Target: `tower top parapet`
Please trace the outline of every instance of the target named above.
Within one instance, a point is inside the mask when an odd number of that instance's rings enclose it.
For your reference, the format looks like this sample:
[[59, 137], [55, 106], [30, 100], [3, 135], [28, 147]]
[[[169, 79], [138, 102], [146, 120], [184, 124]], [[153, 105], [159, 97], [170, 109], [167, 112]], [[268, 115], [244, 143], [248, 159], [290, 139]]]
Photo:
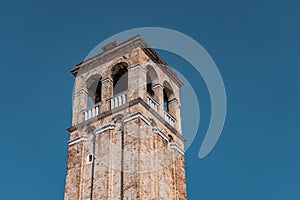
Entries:
[[123, 55], [132, 50], [139, 48], [155, 63], [180, 87], [183, 87], [183, 82], [179, 78], [172, 68], [168, 65], [166, 61], [162, 59], [156, 51], [139, 35], [137, 35], [119, 44], [117, 41], [114, 41], [105, 45], [101, 48], [102, 52], [77, 64], [75, 68], [70, 71], [75, 77], [79, 73], [83, 73], [91, 69], [100, 65]]

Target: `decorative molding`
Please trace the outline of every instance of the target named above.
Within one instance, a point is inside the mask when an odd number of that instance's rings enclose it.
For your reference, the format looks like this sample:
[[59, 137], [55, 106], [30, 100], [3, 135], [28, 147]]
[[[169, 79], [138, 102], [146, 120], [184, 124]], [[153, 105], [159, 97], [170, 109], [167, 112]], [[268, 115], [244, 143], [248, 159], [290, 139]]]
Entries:
[[148, 125], [151, 125], [151, 121], [145, 116], [139, 112], [138, 112], [134, 114], [124, 118], [123, 121], [124, 123], [134, 119], [137, 118], [139, 118], [146, 122]]
[[181, 107], [181, 102], [180, 104], [177, 98], [174, 98], [169, 101], [167, 102], [170, 103], [176, 102], [179, 107]]
[[164, 88], [162, 84], [158, 83], [157, 83], [151, 87], [153, 88], [151, 89], [155, 89], [156, 87], [160, 87], [163, 91]]
[[88, 96], [88, 92], [83, 88], [73, 94], [75, 96], [77, 96], [81, 94], [82, 93]]
[[180, 148], [177, 144], [173, 143], [171, 143], [170, 146], [170, 148], [176, 150], [181, 154], [184, 156], [185, 155], [185, 151]]
[[87, 140], [87, 137], [86, 136], [82, 136], [80, 137], [79, 137], [68, 142], [68, 146], [70, 146], [74, 144], [79, 143], [79, 142]]
[[168, 136], [159, 129], [157, 128], [153, 128], [153, 132], [161, 136], [161, 137], [167, 141], [171, 140], [170, 139], [170, 137]]
[[167, 102], [170, 103], [174, 102], [178, 103], [179, 102], [177, 98], [174, 98], [169, 101]]
[[102, 64], [110, 61], [118, 57], [122, 57], [125, 54], [138, 48], [142, 49], [142, 50], [153, 62], [157, 64], [159, 68], [171, 78], [179, 87], [183, 86], [183, 83], [178, 77], [174, 71], [157, 53], [154, 49], [150, 47], [141, 36], [138, 35], [125, 41], [124, 42], [119, 44], [114, 48], [108, 51], [102, 52], [99, 54], [85, 60], [77, 64], [75, 68], [71, 70], [71, 73], [75, 76], [85, 73], [96, 67], [97, 67]]
[[99, 134], [107, 130], [112, 130], [116, 127], [114, 126], [116, 125], [110, 124], [103, 126], [96, 130], [95, 129], [95, 134]]
[[[84, 126], [88, 125], [97, 121], [113, 114], [114, 113], [116, 113], [128, 108], [129, 107], [136, 106], [134, 105], [140, 104], [146, 108], [152, 114], [171, 131], [182, 141], [186, 141], [186, 140], [180, 132], [179, 132], [173, 127], [170, 124], [166, 123], [165, 122], [164, 118], [150, 107], [147, 102], [146, 102], [142, 99], [139, 97], [122, 105], [114, 109], [114, 111], [111, 110], [105, 111], [101, 113], [96, 117], [92, 118], [87, 121], [82, 122], [72, 126], [66, 129], [70, 132], [70, 133], [84, 127]], [[150, 121], [149, 119], [148, 122]]]
[[103, 83], [108, 81], [112, 83], [113, 83], [113, 80], [111, 78], [107, 77], [101, 80], [102, 84]]
[[127, 71], [133, 70], [139, 68], [144, 72], [145, 72], [149, 71], [141, 65], [140, 64], [136, 64], [138, 65], [131, 66], [127, 68], [129, 70]]

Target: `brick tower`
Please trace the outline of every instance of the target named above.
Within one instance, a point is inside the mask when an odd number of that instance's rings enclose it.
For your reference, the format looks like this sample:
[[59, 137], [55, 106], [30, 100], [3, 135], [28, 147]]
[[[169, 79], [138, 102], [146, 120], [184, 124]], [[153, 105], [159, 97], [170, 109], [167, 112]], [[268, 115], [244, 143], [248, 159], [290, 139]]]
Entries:
[[65, 192], [65, 200], [176, 200], [186, 200], [186, 187], [184, 157], [184, 137], [182, 136], [179, 89], [183, 84], [179, 79], [176, 74], [156, 52], [138, 35], [120, 44], [115, 41], [102, 47], [102, 53], [80, 63], [70, 72], [76, 77], [74, 90], [72, 127], [68, 128], [70, 135]]

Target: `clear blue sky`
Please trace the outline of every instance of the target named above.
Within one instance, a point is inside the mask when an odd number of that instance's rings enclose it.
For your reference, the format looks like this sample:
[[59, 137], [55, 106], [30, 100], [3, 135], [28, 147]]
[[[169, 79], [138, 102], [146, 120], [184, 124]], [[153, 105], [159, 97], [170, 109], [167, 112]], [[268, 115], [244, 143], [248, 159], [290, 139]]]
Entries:
[[[0, 178], [0, 199], [23, 200], [50, 200], [63, 199], [64, 182], [66, 169], [68, 133], [65, 129], [71, 125], [71, 97], [74, 78], [69, 72], [76, 63], [80, 62], [95, 45], [112, 35], [131, 28], [150, 26], [170, 28], [187, 34], [202, 44], [214, 59], [223, 77], [228, 97], [228, 114], [223, 133], [217, 145], [208, 157], [202, 160], [198, 160], [198, 151], [207, 128], [209, 115], [209, 101], [203, 80], [191, 71], [186, 71], [192, 83], [199, 84], [199, 94], [203, 93], [203, 120], [196, 139], [187, 153], [186, 159], [188, 195], [189, 200], [284, 200], [300, 200], [300, 86], [299, 82], [300, 64], [299, 48], [300, 42], [299, 9], [300, 3], [296, 1], [261, 0], [245, 1], [238, 0], [184, 1], [123, 1], [118, 3], [113, 1], [83, 1], [31, 0], [23, 1], [10, 0], [0, 4], [1, 97], [0, 108], [1, 113]], [[165, 59], [177, 69], [183, 62], [165, 52], [161, 52]]]

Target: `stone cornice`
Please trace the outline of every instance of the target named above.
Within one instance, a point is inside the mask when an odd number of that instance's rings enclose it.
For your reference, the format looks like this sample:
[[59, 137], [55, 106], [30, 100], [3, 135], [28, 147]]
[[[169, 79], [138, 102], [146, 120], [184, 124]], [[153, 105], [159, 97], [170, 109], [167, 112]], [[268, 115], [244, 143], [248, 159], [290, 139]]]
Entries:
[[173, 143], [171, 143], [170, 146], [170, 148], [176, 150], [177, 151], [184, 156], [185, 152], [185, 151], [180, 148], [177, 144]]
[[106, 111], [88, 120], [73, 126], [67, 129], [70, 132], [76, 131], [76, 130], [84, 127], [85, 126], [104, 118], [108, 116], [121, 111], [127, 108], [135, 105], [140, 104], [146, 108], [152, 114], [163, 124], [175, 135], [180, 139], [180, 140], [185, 141], [187, 140], [173, 127], [170, 124], [166, 123], [164, 119], [154, 110], [142, 99], [140, 97], [136, 99], [135, 99], [116, 108], [112, 110]]
[[116, 127], [114, 126], [116, 125], [110, 124], [103, 126], [98, 129], [95, 130], [95, 134], [99, 134], [107, 130], [112, 130]]
[[76, 138], [68, 142], [68, 146], [70, 146], [79, 142], [87, 140], [88, 139], [84, 136], [82, 136], [77, 138]]
[[124, 118], [123, 121], [125, 123], [131, 120], [138, 118], [142, 119], [147, 125], [151, 125], [151, 121], [145, 116], [141, 113], [139, 112], [136, 113]]
[[155, 89], [157, 87], [161, 88], [163, 91], [164, 88], [162, 84], [158, 83], [154, 84], [152, 87], [152, 89]]
[[88, 95], [88, 92], [83, 88], [73, 94], [75, 96], [76, 96], [82, 93], [83, 94]]
[[157, 128], [153, 128], [153, 132], [159, 135], [164, 139], [167, 141], [171, 140], [170, 139], [170, 137], [168, 136], [163, 132], [159, 129]]
[[131, 70], [133, 70], [138, 68], [142, 70], [143, 72], [147, 72], [148, 70], [141, 65], [140, 64], [136, 64], [138, 65], [131, 66], [126, 69]]
[[116, 58], [116, 57], [120, 57], [127, 53], [128, 52], [138, 48], [141, 48], [146, 55], [163, 70], [164, 74], [165, 72], [180, 88], [183, 84], [183, 83], [172, 69], [156, 52], [153, 48], [150, 47], [141, 36], [138, 35], [118, 45], [112, 49], [107, 51], [105, 51], [80, 63], [76, 65], [76, 68], [72, 69], [71, 72], [75, 77], [79, 73], [84, 73], [102, 64], [112, 60]]
[[111, 78], [107, 77], [101, 80], [102, 84], [103, 83], [107, 81], [108, 81], [112, 83], [113, 83], [113, 80]]

